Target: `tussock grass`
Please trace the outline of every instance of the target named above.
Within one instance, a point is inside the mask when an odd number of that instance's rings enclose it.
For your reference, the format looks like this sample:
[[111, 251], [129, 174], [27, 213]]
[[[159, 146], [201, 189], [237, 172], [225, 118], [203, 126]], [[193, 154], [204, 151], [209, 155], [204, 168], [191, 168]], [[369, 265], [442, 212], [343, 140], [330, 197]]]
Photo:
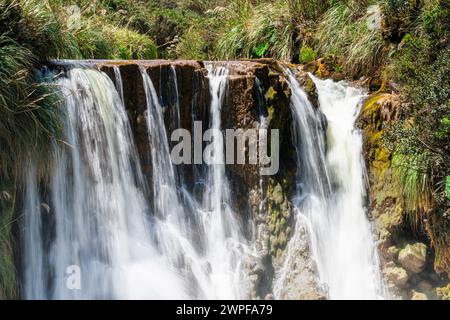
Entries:
[[369, 74], [375, 71], [381, 64], [385, 57], [383, 36], [379, 30], [369, 28], [367, 22], [367, 14], [358, 17], [359, 12], [353, 11], [350, 6], [343, 3], [339, 3], [328, 10], [323, 16], [318, 26], [316, 37], [318, 50], [323, 55], [335, 55], [345, 57], [343, 67], [348, 74], [354, 77], [363, 74]]
[[392, 164], [394, 171], [402, 186], [402, 190], [406, 213], [411, 224], [416, 228], [420, 225], [424, 215], [432, 206], [432, 193], [431, 182], [429, 179], [429, 173], [423, 170], [428, 167], [424, 161], [427, 161], [427, 155], [425, 154], [406, 155], [399, 153], [393, 155]]
[[266, 3], [255, 6], [247, 3], [237, 9], [234, 5], [227, 8], [228, 14], [235, 10], [239, 10], [237, 15], [229, 20], [223, 31], [220, 35], [217, 45], [217, 51], [218, 57], [222, 59], [245, 58], [256, 58], [269, 56], [286, 61], [290, 61], [293, 56], [293, 43], [296, 31], [296, 27], [293, 23], [293, 16], [288, 3], [281, 1], [273, 3]]
[[16, 166], [20, 166], [22, 156], [37, 150], [39, 155], [45, 155], [49, 149], [50, 140], [60, 133], [60, 126], [57, 114], [58, 110], [57, 103], [59, 98], [56, 88], [47, 83], [38, 83], [34, 81], [33, 63], [36, 59], [28, 49], [21, 46], [11, 39], [5, 36], [0, 36], [0, 112], [2, 116], [0, 120], [0, 143], [2, 147], [0, 151], [0, 173], [7, 178], [13, 177]]
[[13, 191], [13, 186], [2, 183], [2, 187], [0, 190], [0, 300], [5, 299], [11, 299], [18, 298], [18, 289], [13, 251], [14, 241], [12, 237], [12, 229], [14, 217], [15, 198], [15, 194]]

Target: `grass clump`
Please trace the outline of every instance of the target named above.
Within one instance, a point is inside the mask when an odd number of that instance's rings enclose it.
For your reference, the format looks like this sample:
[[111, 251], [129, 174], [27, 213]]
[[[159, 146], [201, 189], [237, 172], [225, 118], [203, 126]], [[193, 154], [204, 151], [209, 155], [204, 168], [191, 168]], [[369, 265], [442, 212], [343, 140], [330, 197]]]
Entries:
[[197, 27], [193, 26], [189, 28], [181, 39], [181, 40], [176, 47], [176, 57], [182, 59], [208, 60], [210, 58], [208, 55], [208, 44], [205, 38], [204, 30], [199, 30], [201, 29]]
[[12, 236], [12, 231], [14, 219], [15, 198], [15, 194], [13, 190], [13, 186], [3, 182], [0, 191], [0, 300], [18, 298], [18, 286], [13, 252], [14, 248], [14, 240]]
[[[294, 41], [297, 27], [293, 23], [293, 17], [288, 3], [281, 1], [273, 3], [266, 3], [254, 6], [249, 3], [238, 9], [238, 13], [228, 21], [228, 24], [220, 34], [217, 46], [217, 51], [218, 57], [223, 59], [242, 58], [250, 58], [273, 57], [285, 61], [291, 61], [293, 57]], [[226, 14], [232, 14], [236, 7], [230, 6]], [[238, 2], [234, 6], [241, 6]]]
[[385, 58], [384, 41], [380, 30], [370, 24], [369, 19], [370, 13], [365, 13], [361, 15], [359, 11], [354, 11], [351, 7], [344, 3], [338, 3], [330, 8], [323, 16], [318, 26], [316, 35], [317, 47], [321, 55], [335, 55], [345, 58], [343, 65], [344, 71], [349, 75], [353, 77], [374, 73], [381, 65]]
[[138, 33], [134, 31], [124, 28], [115, 28], [107, 31], [110, 37], [111, 45], [111, 51], [110, 57], [120, 59], [153, 59], [157, 58], [157, 50], [156, 46], [152, 40], [144, 35]]

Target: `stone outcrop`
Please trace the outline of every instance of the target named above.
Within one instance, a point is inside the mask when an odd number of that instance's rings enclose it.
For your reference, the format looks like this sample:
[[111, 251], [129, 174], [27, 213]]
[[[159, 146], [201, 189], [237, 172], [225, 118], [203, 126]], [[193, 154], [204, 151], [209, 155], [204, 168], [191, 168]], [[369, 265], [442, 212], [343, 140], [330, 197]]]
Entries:
[[408, 274], [407, 274], [406, 270], [400, 267], [390, 266], [392, 267], [385, 267], [384, 272], [386, 279], [395, 285], [401, 288], [405, 287], [406, 284], [409, 278]]
[[414, 290], [412, 290], [411, 299], [412, 300], [428, 300], [428, 298], [426, 294], [424, 293], [418, 292]]

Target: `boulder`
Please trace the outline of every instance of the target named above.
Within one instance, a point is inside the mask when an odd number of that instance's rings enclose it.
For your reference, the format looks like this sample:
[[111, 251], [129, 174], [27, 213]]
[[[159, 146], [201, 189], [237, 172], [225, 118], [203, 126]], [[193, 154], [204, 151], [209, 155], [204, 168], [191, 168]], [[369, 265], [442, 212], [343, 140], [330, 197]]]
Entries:
[[400, 250], [398, 247], [394, 246], [390, 246], [386, 251], [386, 256], [390, 258], [395, 261], [398, 257]]
[[411, 296], [411, 300], [428, 300], [428, 296], [424, 293], [418, 292], [414, 290], [412, 290]]
[[399, 287], [404, 287], [406, 284], [409, 278], [408, 274], [407, 274], [406, 270], [400, 267], [389, 267], [384, 270], [387, 280]]
[[426, 260], [426, 245], [418, 242], [414, 244], [409, 244], [404, 247], [400, 252], [398, 258], [400, 263], [405, 269], [414, 274], [419, 273], [424, 269]]

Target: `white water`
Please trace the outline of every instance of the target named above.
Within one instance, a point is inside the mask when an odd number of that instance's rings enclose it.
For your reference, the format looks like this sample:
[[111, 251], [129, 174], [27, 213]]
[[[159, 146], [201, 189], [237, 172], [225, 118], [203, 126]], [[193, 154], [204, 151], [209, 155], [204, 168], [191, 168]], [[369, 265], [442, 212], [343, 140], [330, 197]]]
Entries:
[[[124, 106], [120, 71], [115, 69], [116, 85], [103, 73], [93, 69], [73, 68], [57, 81], [65, 98], [63, 121], [65, 143], [54, 146], [51, 180], [47, 192], [38, 181], [32, 165], [25, 175], [26, 192], [24, 214], [24, 297], [28, 299], [83, 299], [102, 298], [125, 299], [184, 299], [188, 298], [219, 299], [243, 298], [246, 293], [246, 281], [242, 266], [245, 246], [235, 214], [229, 207], [230, 196], [223, 164], [207, 165], [203, 197], [197, 202], [178, 180], [176, 171], [171, 162], [162, 106], [151, 80], [145, 70], [141, 70], [147, 102], [147, 122], [152, 172], [150, 185], [145, 181]], [[227, 79], [211, 67], [211, 128], [221, 129], [220, 112]], [[80, 266], [81, 287], [78, 291], [67, 287], [69, 266]], [[176, 86], [176, 73], [173, 67], [175, 100], [174, 110], [169, 110], [173, 126], [179, 126], [178, 93]], [[216, 156], [223, 159], [223, 145], [213, 140], [211, 149]], [[44, 197], [48, 204], [42, 202]]]
[[[145, 189], [139, 163], [125, 109], [112, 81], [104, 74], [94, 70], [74, 68], [68, 72], [67, 77], [61, 78], [58, 82], [65, 97], [64, 121], [65, 144], [55, 147], [50, 185], [49, 212], [45, 213], [41, 208], [36, 210], [40, 192], [33, 177], [29, 177], [27, 203], [26, 216], [30, 215], [24, 234], [32, 233], [25, 240], [26, 253], [25, 258], [25, 297], [30, 299], [51, 298], [118, 298], [141, 297], [135, 290], [137, 285], [155, 290], [153, 297], [174, 295], [167, 289], [167, 282], [175, 282], [163, 259], [154, 249], [150, 237], [150, 227], [146, 216], [147, 206], [144, 196]], [[67, 285], [67, 272], [72, 265], [80, 267], [81, 289], [72, 291]], [[139, 277], [138, 272], [143, 269], [148, 273], [160, 274], [160, 278]], [[35, 275], [41, 276], [47, 281], [36, 281]], [[43, 228], [42, 216], [49, 220]]]
[[[288, 81], [292, 91], [291, 106], [294, 122], [294, 140], [296, 144], [298, 163], [298, 191], [294, 201], [297, 213], [297, 229], [304, 225], [309, 229], [311, 251], [317, 265], [320, 281], [326, 284], [330, 299], [373, 299], [382, 298], [383, 288], [379, 270], [379, 263], [375, 244], [364, 205], [366, 175], [361, 151], [362, 143], [361, 135], [354, 125], [363, 96], [362, 92], [343, 83], [336, 83], [330, 80], [323, 81], [312, 77], [317, 87], [320, 109], [326, 117], [328, 124], [325, 137], [322, 133], [325, 125], [320, 113], [309, 102], [305, 93], [290, 70], [286, 70]], [[286, 262], [275, 284], [275, 296], [280, 296], [282, 284], [291, 268], [290, 259], [301, 239], [294, 235], [288, 246]]]
[[[178, 267], [185, 282], [183, 289], [188, 297], [229, 299], [242, 297], [240, 281], [242, 277], [240, 269], [240, 239], [238, 235], [238, 224], [234, 225], [234, 213], [229, 210], [227, 197], [228, 189], [223, 165], [211, 165], [208, 170], [203, 198], [203, 203], [197, 203], [183, 187], [177, 185], [174, 168], [170, 159], [169, 146], [163, 120], [162, 108], [151, 79], [143, 68], [140, 72], [143, 76], [147, 99], [147, 119], [152, 157], [153, 177], [153, 199], [157, 216], [155, 224], [155, 237], [158, 241], [161, 252], [168, 259], [170, 264]], [[214, 75], [211, 75], [211, 90], [212, 100], [211, 107], [212, 127], [220, 130], [220, 113], [221, 93], [216, 91]], [[215, 155], [220, 158], [224, 158], [223, 147], [218, 141], [214, 141], [212, 147]], [[197, 225], [189, 224], [189, 215], [194, 215]], [[183, 198], [189, 203], [181, 203], [179, 195], [181, 191]], [[222, 83], [226, 85], [226, 78], [222, 78]]]
[[[212, 273], [211, 278], [215, 283], [216, 296], [220, 292], [220, 297], [229, 299], [236, 298], [243, 298], [248, 290], [245, 275], [243, 269], [244, 251], [248, 249], [242, 236], [240, 224], [230, 206], [230, 192], [225, 174], [225, 155], [222, 135], [217, 135], [212, 138], [211, 160], [214, 163], [208, 166], [206, 181], [208, 187], [204, 190], [202, 219], [205, 230], [205, 237], [206, 251], [209, 255]], [[228, 72], [226, 68], [207, 65], [211, 99], [210, 118], [209, 128], [219, 131], [221, 130], [221, 109], [224, 97], [227, 92], [227, 80]]]

